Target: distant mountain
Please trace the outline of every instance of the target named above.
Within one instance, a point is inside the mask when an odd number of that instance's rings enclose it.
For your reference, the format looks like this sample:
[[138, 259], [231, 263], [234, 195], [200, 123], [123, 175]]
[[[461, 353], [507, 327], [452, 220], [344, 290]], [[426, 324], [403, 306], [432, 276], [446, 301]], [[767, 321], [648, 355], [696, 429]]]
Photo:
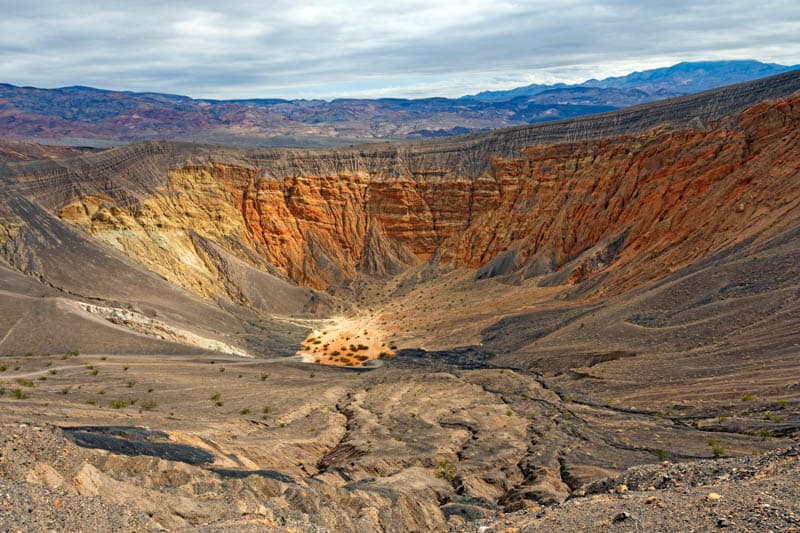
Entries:
[[183, 140], [247, 146], [333, 146], [373, 140], [441, 137], [514, 125], [555, 120], [606, 111], [780, 73], [797, 67], [761, 63], [756, 61], [718, 61], [679, 64], [666, 68], [634, 73], [621, 77], [589, 81], [576, 85], [533, 85], [506, 91], [491, 91], [461, 98], [300, 100], [262, 99], [214, 100], [167, 94], [112, 91], [80, 86], [46, 89], [0, 84], [0, 139], [103, 147], [109, 143], [152, 139]]
[[462, 98], [493, 102], [499, 102], [521, 97], [529, 97], [554, 90], [582, 88], [617, 89], [623, 92], [631, 90], [647, 94], [651, 100], [692, 93], [732, 84], [761, 78], [800, 68], [800, 65], [788, 66], [751, 60], [727, 60], [721, 61], [684, 62], [668, 67], [636, 72], [620, 77], [612, 77], [601, 80], [592, 79], [580, 84], [568, 85], [561, 83], [550, 85], [535, 84], [504, 91], [486, 91]]

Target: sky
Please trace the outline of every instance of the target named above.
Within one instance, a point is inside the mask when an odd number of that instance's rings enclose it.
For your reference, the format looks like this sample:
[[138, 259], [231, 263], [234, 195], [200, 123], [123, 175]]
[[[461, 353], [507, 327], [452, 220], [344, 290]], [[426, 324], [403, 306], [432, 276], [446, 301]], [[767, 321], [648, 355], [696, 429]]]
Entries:
[[458, 96], [486, 90], [506, 89], [534, 83], [577, 82], [695, 60], [750, 59], [787, 64], [800, 64], [800, 4], [797, 0], [653, 1], [565, 1], [387, 0], [154, 1], [0, 0], [0, 82], [49, 88], [72, 85], [84, 85], [108, 89], [165, 92], [207, 98], [287, 97], [296, 98]]

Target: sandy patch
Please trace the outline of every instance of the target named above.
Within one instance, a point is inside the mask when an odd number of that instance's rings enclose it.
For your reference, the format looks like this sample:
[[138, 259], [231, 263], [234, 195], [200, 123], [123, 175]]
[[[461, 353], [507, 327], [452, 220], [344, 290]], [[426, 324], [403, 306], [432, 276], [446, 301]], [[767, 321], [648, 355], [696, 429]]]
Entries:
[[351, 317], [335, 317], [325, 322], [325, 326], [312, 332], [303, 342], [301, 348], [297, 353], [307, 362], [338, 366], [357, 367], [366, 365], [369, 361], [382, 357], [395, 357], [395, 348], [387, 339], [386, 332], [378, 328], [373, 318]]

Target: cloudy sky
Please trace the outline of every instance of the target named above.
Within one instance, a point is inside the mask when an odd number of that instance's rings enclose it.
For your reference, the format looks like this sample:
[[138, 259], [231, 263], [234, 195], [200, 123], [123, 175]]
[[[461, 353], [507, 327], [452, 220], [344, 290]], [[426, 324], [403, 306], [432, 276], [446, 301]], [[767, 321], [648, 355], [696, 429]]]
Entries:
[[684, 60], [750, 58], [786, 64], [800, 64], [800, 3], [796, 0], [653, 1], [623, 0], [592, 1], [386, 0], [152, 1], [0, 0], [0, 82], [43, 87], [86, 85], [104, 88], [180, 93], [198, 97], [233, 98], [245, 97], [456, 96], [483, 90], [557, 81], [575, 82], [672, 64]]

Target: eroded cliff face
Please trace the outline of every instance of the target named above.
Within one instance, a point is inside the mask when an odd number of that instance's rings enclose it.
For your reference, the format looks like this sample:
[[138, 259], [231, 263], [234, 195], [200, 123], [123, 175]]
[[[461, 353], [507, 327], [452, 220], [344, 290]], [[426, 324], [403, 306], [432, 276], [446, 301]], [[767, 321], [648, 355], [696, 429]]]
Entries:
[[432, 260], [437, 265], [481, 269], [478, 276], [544, 276], [543, 284], [573, 284], [606, 272], [603, 291], [618, 292], [645, 280], [652, 280], [794, 216], [797, 198], [799, 97], [753, 107], [732, 121], [711, 130], [652, 130], [642, 135], [527, 147], [519, 158], [496, 158], [491, 161], [492, 172], [473, 177], [446, 176], [443, 169], [411, 172], [404, 176], [374, 175], [363, 171], [275, 178], [268, 166], [214, 163], [184, 166], [169, 173], [169, 181], [132, 208], [98, 196], [82, 197], [59, 210], [62, 217], [84, 226], [90, 233], [125, 252], [172, 281], [207, 297], [225, 293], [218, 267], [197, 239], [210, 239], [252, 266], [284, 276], [304, 286], [323, 289], [352, 280], [359, 272], [381, 276], [397, 274], [420, 263]]

